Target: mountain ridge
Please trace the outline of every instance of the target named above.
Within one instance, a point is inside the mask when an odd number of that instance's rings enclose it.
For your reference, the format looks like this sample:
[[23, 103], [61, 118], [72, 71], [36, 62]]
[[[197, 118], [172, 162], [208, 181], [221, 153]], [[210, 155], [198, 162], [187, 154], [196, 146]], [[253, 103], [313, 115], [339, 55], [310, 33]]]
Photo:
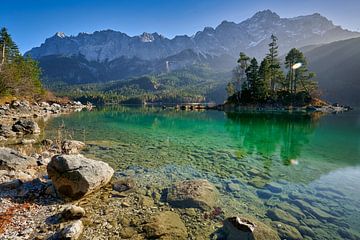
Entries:
[[281, 54], [285, 53], [291, 46], [298, 47], [319, 43], [325, 43], [353, 37], [360, 36], [360, 33], [347, 30], [335, 25], [325, 17], [318, 13], [290, 18], [281, 18], [277, 13], [268, 10], [258, 12], [251, 17], [239, 23], [224, 20], [216, 27], [205, 27], [202, 31], [198, 31], [191, 36], [185, 35], [177, 35], [172, 38], [168, 38], [156, 32], [152, 33], [144, 33], [140, 35], [130, 36], [125, 33], [108, 29], [89, 33], [80, 33], [75, 36], [66, 36], [64, 33], [60, 32], [49, 38], [40, 46], [32, 49], [26, 53], [37, 59], [44, 56], [53, 55], [57, 55], [70, 56], [79, 54], [84, 55], [87, 60], [103, 62], [104, 61], [110, 61], [120, 57], [126, 57], [128, 58], [137, 57], [144, 60], [153, 60], [165, 58], [178, 53], [186, 49], [190, 49], [197, 53], [207, 55], [217, 55], [228, 54], [234, 57], [241, 51], [245, 52], [249, 55], [261, 58], [265, 53], [268, 42], [266, 41], [273, 33], [278, 36], [279, 40]]

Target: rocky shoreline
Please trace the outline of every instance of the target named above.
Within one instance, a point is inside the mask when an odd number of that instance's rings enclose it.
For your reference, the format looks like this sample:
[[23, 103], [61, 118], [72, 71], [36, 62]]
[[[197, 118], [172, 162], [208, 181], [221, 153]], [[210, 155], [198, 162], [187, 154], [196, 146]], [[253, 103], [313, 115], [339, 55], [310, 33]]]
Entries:
[[26, 101], [14, 101], [0, 107], [0, 134], [3, 145], [0, 150], [0, 239], [95, 239], [172, 239], [236, 239], [238, 233], [248, 237], [244, 239], [279, 239], [277, 233], [270, 227], [245, 217], [235, 216], [227, 221], [223, 211], [217, 206], [218, 192], [216, 187], [206, 180], [199, 179], [176, 182], [172, 187], [164, 189], [155, 189], [150, 185], [145, 186], [137, 183], [129, 176], [114, 176], [114, 170], [106, 163], [86, 158], [79, 153], [87, 146], [80, 141], [47, 139], [40, 141], [41, 129], [37, 123], [49, 117], [93, 108], [74, 101], [63, 105], [55, 103], [50, 104], [45, 102], [32, 104]]
[[[44, 118], [37, 115], [49, 110], [37, 104], [35, 109], [40, 109], [34, 118], [34, 112], [27, 111], [25, 116], [22, 110], [14, 110], [13, 106], [9, 111], [17, 111], [16, 115], [7, 114], [8, 118], [3, 117], [5, 125], [16, 134], [14, 138], [7, 138], [8, 142], [4, 141], [4, 147], [0, 148], [0, 239], [210, 239], [250, 239], [316, 239], [316, 235], [308, 226], [315, 223], [300, 223], [307, 212], [327, 221], [338, 222], [336, 218], [324, 211], [314, 207], [301, 200], [296, 200], [296, 205], [306, 209], [305, 213], [296, 207], [291, 207], [274, 205], [271, 209], [266, 210], [266, 214], [272, 221], [263, 219], [253, 211], [248, 211], [254, 216], [249, 216], [239, 213], [238, 209], [224, 209], [222, 197], [223, 186], [218, 184], [214, 179], [201, 176], [195, 179], [185, 177], [179, 178], [169, 177], [169, 182], [154, 181], [154, 175], [139, 168], [116, 171], [110, 165], [101, 161], [89, 153], [93, 145], [70, 139], [44, 139], [41, 135], [41, 124], [35, 125]], [[246, 184], [267, 187], [269, 191], [257, 190], [256, 194], [261, 198], [268, 199], [270, 193], [279, 194], [283, 191], [280, 185], [265, 182], [260, 177], [255, 177]], [[59, 111], [50, 110], [50, 114], [40, 115], [45, 117], [80, 110], [80, 103], [72, 104]], [[243, 201], [240, 191], [241, 187], [237, 182], [228, 182], [225, 188], [240, 195], [233, 201]], [[343, 230], [340, 236], [350, 236], [349, 239], [357, 239], [350, 232]], [[37, 142], [24, 143], [22, 139], [33, 139]], [[33, 124], [22, 124], [29, 120]], [[243, 208], [252, 208], [251, 204], [247, 205]], [[249, 174], [257, 175], [257, 173], [249, 171]], [[83, 109], [91, 106], [81, 105]], [[295, 199], [302, 199], [298, 195]], [[268, 205], [273, 203], [268, 201]]]

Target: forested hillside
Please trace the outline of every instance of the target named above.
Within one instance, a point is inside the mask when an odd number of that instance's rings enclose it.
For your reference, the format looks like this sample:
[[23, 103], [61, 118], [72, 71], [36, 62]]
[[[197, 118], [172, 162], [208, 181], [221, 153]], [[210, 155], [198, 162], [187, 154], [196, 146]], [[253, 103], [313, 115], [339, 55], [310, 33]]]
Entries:
[[336, 102], [353, 106], [360, 106], [360, 38], [355, 38], [353, 39], [345, 40], [323, 45], [309, 50], [305, 54], [308, 60], [310, 70], [316, 72], [316, 78], [319, 83], [319, 88], [324, 99], [328, 100], [332, 102]]

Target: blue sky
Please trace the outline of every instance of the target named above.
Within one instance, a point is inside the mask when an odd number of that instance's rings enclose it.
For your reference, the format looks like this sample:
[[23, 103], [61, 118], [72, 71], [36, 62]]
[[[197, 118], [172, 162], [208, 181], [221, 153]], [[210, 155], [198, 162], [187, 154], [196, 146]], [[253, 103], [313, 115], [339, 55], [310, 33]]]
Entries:
[[248, 18], [258, 11], [268, 9], [276, 12], [282, 17], [290, 17], [318, 12], [332, 20], [336, 24], [351, 30], [360, 31], [360, 0], [257, 0], [253, 1], [248, 0], [163, 0], [77, 0], [13, 0], [1, 2], [0, 26], [6, 26], [23, 53], [33, 47], [38, 46], [47, 38], [59, 31], [64, 32], [68, 35], [76, 35], [80, 32], [91, 32], [104, 29], [112, 29], [124, 32], [130, 35], [137, 35], [143, 32], [157, 32], [167, 37], [186, 34], [191, 35], [207, 26], [215, 27], [224, 20], [239, 22]]

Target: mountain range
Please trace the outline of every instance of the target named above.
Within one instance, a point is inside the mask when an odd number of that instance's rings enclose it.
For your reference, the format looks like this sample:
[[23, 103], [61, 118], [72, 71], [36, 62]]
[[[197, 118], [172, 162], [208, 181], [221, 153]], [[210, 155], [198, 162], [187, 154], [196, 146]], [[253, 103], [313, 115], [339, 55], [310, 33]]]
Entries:
[[205, 66], [216, 72], [229, 72], [236, 65], [236, 60], [241, 50], [251, 57], [262, 58], [267, 52], [271, 34], [278, 36], [279, 54], [283, 55], [293, 47], [302, 48], [309, 50], [320, 45], [351, 38], [360, 37], [360, 33], [347, 30], [335, 25], [325, 17], [317, 13], [310, 15], [291, 18], [283, 18], [269, 10], [258, 12], [250, 18], [238, 23], [224, 21], [215, 28], [207, 27], [191, 36], [183, 35], [169, 39], [157, 33], [144, 33], [138, 36], [129, 36], [124, 33], [111, 30], [97, 31], [91, 34], [81, 33], [76, 36], [68, 36], [60, 31], [39, 46], [32, 49], [26, 53], [39, 61], [43, 72], [43, 78], [46, 83], [61, 82], [67, 84], [97, 83], [118, 80], [126, 80], [131, 77], [149, 74], [159, 74], [196, 66]]

